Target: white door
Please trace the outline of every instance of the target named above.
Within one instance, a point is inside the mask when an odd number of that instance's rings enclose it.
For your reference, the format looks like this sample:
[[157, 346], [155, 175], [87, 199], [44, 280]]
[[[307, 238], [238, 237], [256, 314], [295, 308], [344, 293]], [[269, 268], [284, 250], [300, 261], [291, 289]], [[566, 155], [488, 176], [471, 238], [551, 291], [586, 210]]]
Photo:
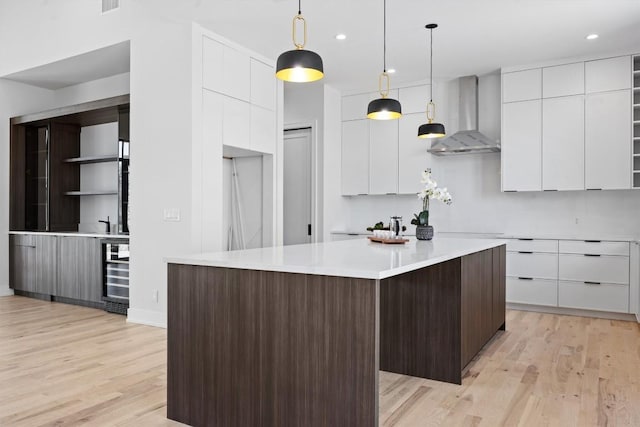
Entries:
[[311, 243], [312, 222], [312, 141], [310, 128], [285, 131], [284, 140], [284, 191], [283, 202], [284, 206], [283, 213], [284, 229], [283, 236], [285, 245]]

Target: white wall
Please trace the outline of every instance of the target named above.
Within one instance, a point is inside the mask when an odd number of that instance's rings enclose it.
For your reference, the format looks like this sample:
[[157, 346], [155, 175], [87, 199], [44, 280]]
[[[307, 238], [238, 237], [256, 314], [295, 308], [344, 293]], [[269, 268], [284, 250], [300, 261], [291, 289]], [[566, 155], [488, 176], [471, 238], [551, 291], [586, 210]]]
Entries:
[[[80, 218], [79, 231], [84, 232], [105, 233], [105, 224], [97, 222], [101, 220], [107, 220], [108, 216], [112, 229], [117, 229], [118, 221], [118, 195], [102, 195], [98, 196], [84, 196], [80, 198]], [[80, 152], [81, 157], [118, 154], [118, 122], [82, 127], [81, 129]], [[81, 191], [101, 190], [100, 191], [116, 190], [118, 186], [118, 164], [113, 162], [80, 165], [80, 177]]]
[[[432, 156], [426, 167], [431, 167], [435, 178], [439, 184], [448, 188], [453, 196], [453, 203], [450, 207], [437, 202], [432, 202], [430, 221], [437, 231], [503, 233], [546, 233], [586, 235], [640, 235], [640, 192], [633, 191], [500, 193], [500, 153], [442, 157]], [[390, 215], [402, 215], [406, 225], [422, 206], [417, 196], [371, 196], [341, 197], [338, 178], [333, 177], [333, 184], [328, 184], [325, 198], [328, 230], [362, 232], [368, 227], [379, 221], [388, 222]], [[500, 135], [500, 80], [497, 74], [480, 77], [479, 96], [479, 129], [489, 137], [498, 139]], [[457, 93], [453, 82], [448, 82], [448, 102], [447, 115], [442, 119], [449, 135], [457, 130], [456, 105]], [[327, 158], [339, 159], [340, 138], [327, 138], [325, 148]], [[416, 180], [420, 180], [420, 171], [416, 171]], [[334, 115], [332, 121], [339, 119]]]

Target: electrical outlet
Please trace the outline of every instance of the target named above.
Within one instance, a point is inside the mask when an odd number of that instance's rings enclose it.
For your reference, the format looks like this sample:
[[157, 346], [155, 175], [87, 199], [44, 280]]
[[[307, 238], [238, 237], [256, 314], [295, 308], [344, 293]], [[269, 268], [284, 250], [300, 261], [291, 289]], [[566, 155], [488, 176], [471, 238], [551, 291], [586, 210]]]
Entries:
[[575, 224], [578, 225], [579, 223], [579, 218], [576, 217], [575, 220]]
[[155, 290], [153, 294], [153, 298], [156, 303], [159, 303], [159, 291], [157, 290]]
[[180, 209], [174, 208], [165, 208], [164, 211], [164, 216], [163, 214], [164, 221], [175, 222], [179, 222], [180, 220]]

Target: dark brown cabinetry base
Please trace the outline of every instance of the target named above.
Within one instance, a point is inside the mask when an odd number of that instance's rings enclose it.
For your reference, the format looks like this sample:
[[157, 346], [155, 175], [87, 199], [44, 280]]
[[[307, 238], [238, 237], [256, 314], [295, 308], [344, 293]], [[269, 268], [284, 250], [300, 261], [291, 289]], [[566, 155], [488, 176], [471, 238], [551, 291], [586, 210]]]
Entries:
[[196, 426], [378, 426], [378, 371], [383, 370], [459, 383], [462, 369], [504, 323], [504, 250], [502, 246], [383, 280], [374, 280], [170, 264], [168, 271], [168, 418]]

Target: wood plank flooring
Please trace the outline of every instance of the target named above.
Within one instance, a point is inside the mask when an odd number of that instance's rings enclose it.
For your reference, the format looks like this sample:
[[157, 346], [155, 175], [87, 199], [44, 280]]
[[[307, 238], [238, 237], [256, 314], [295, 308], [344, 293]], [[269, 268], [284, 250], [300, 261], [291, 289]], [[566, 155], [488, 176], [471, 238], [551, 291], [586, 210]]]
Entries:
[[[472, 362], [460, 386], [383, 372], [380, 376], [380, 419], [383, 426], [640, 426], [640, 327], [636, 323], [515, 311], [507, 311], [507, 332], [499, 333]], [[176, 426], [181, 424], [166, 420], [166, 330], [126, 323], [124, 317], [92, 309], [17, 297], [1, 297], [0, 302], [0, 426]]]

